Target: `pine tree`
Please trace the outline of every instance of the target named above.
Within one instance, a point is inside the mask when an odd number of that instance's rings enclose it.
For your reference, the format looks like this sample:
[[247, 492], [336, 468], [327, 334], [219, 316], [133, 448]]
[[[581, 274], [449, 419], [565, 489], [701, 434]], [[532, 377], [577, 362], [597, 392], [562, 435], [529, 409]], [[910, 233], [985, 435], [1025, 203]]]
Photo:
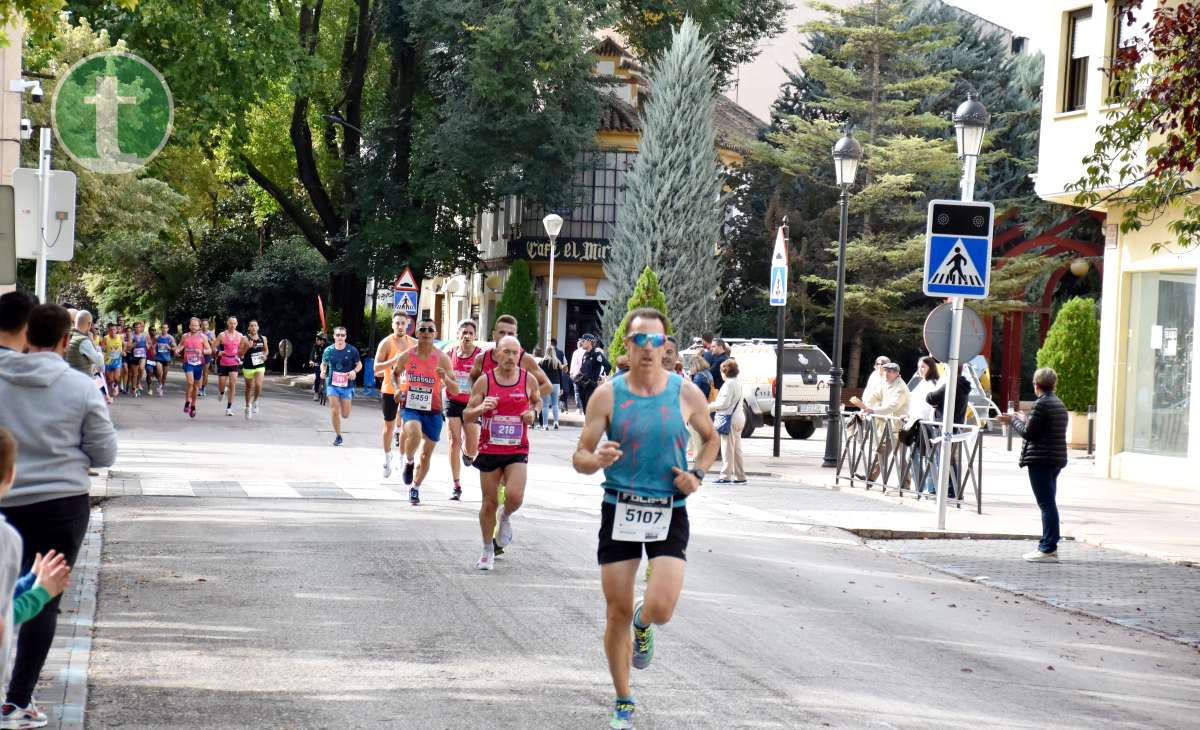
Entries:
[[[931, 70], [927, 55], [954, 42], [953, 26], [908, 22], [914, 6], [909, 0], [873, 0], [844, 7], [812, 3], [831, 17], [804, 25], [803, 31], [828, 36], [824, 51], [801, 61], [800, 73], [813, 82], [808, 88], [823, 96], [806, 100], [806, 107], [851, 122], [864, 151], [856, 186], [852, 189], [845, 303], [845, 328], [848, 352], [847, 385], [856, 386], [867, 336], [895, 343], [916, 339], [923, 318], [913, 310], [928, 311], [929, 301], [921, 289], [927, 192], [953, 188], [960, 171], [953, 141], [943, 138], [949, 122], [943, 116], [954, 108], [925, 111], [918, 108], [924, 98], [947, 91], [955, 75], [954, 69]], [[834, 190], [829, 151], [842, 132], [836, 123], [813, 112], [809, 118], [790, 117], [760, 154], [799, 179]], [[832, 304], [836, 286], [832, 263], [828, 269], [812, 271], [802, 277], [812, 295]], [[793, 241], [807, 230], [829, 230], [828, 222], [836, 216], [836, 208], [822, 212], [813, 222], [792, 220]], [[827, 240], [832, 262], [836, 261], [836, 241]]]
[[494, 332], [495, 321], [501, 314], [509, 314], [518, 320], [518, 338], [525, 351], [532, 351], [541, 341], [538, 336], [538, 306], [533, 294], [532, 281], [527, 262], [518, 258], [513, 264], [500, 299], [497, 303], [491, 326]]
[[[650, 267], [646, 267], [642, 272], [638, 280], [633, 293], [628, 300], [625, 314], [636, 309], [649, 307], [657, 310], [668, 316], [667, 334], [673, 333], [665, 297], [655, 273]], [[623, 319], [617, 328], [611, 340], [608, 352], [610, 359], [615, 360], [620, 354], [626, 354], [624, 340], [626, 332], [623, 314]]]
[[628, 176], [625, 203], [618, 212], [611, 254], [604, 271], [616, 290], [603, 312], [603, 331], [611, 337], [626, 313], [619, 305], [631, 296], [638, 274], [648, 267], [660, 273], [668, 307], [674, 313], [676, 330], [686, 339], [717, 326], [720, 306], [722, 266], [715, 253], [724, 215], [721, 174], [717, 156], [713, 119], [715, 79], [710, 65], [711, 47], [694, 22], [687, 18], [673, 34], [672, 47], [650, 65], [650, 97], [642, 114], [642, 132], [638, 157]]

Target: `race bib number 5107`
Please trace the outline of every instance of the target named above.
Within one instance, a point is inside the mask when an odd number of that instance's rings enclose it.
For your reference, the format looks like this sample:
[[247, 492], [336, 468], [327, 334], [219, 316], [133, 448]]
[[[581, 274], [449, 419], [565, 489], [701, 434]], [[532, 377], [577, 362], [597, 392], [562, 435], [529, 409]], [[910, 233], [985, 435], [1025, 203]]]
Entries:
[[666, 539], [672, 519], [673, 497], [660, 498], [642, 497], [623, 492], [618, 495], [612, 534], [612, 538], [617, 541], [634, 542], [658, 542]]

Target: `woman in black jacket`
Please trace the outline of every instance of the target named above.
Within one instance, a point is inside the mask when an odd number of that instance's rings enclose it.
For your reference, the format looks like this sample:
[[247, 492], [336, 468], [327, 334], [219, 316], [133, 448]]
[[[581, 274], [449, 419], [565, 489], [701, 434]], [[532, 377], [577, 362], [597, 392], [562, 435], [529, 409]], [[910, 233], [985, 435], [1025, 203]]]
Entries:
[[1056, 503], [1057, 476], [1067, 462], [1066, 432], [1068, 423], [1068, 413], [1062, 402], [1054, 393], [1057, 382], [1057, 374], [1052, 368], [1039, 368], [1034, 374], [1034, 388], [1038, 397], [1029, 415], [1025, 417], [1019, 412], [1003, 415], [996, 419], [1002, 423], [1010, 423], [1015, 432], [1024, 439], [1019, 465], [1028, 469], [1029, 480], [1042, 516], [1042, 537], [1037, 550], [1023, 555], [1024, 559], [1037, 562], [1057, 562], [1056, 550], [1059, 539], [1059, 515]]

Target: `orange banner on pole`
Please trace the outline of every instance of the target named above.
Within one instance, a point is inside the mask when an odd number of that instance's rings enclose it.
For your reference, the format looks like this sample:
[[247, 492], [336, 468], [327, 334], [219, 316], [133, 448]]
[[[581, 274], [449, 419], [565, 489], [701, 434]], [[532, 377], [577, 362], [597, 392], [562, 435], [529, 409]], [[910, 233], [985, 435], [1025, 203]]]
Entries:
[[317, 298], [318, 311], [321, 324], [321, 331], [325, 332], [327, 329], [325, 311], [321, 297], [318, 293]]

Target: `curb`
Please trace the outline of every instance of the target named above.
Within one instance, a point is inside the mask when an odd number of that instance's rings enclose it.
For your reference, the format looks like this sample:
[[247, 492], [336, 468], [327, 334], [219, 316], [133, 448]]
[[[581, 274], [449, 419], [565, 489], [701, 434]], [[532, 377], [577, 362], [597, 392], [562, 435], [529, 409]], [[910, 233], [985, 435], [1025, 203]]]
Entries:
[[[1037, 540], [1041, 539], [1041, 534], [996, 533], [963, 531], [916, 530], [901, 530], [870, 528], [860, 528], [848, 527], [843, 529], [865, 539], [890, 540], [931, 539], [960, 540]], [[1061, 537], [1062, 541], [1073, 541], [1074, 537]]]

